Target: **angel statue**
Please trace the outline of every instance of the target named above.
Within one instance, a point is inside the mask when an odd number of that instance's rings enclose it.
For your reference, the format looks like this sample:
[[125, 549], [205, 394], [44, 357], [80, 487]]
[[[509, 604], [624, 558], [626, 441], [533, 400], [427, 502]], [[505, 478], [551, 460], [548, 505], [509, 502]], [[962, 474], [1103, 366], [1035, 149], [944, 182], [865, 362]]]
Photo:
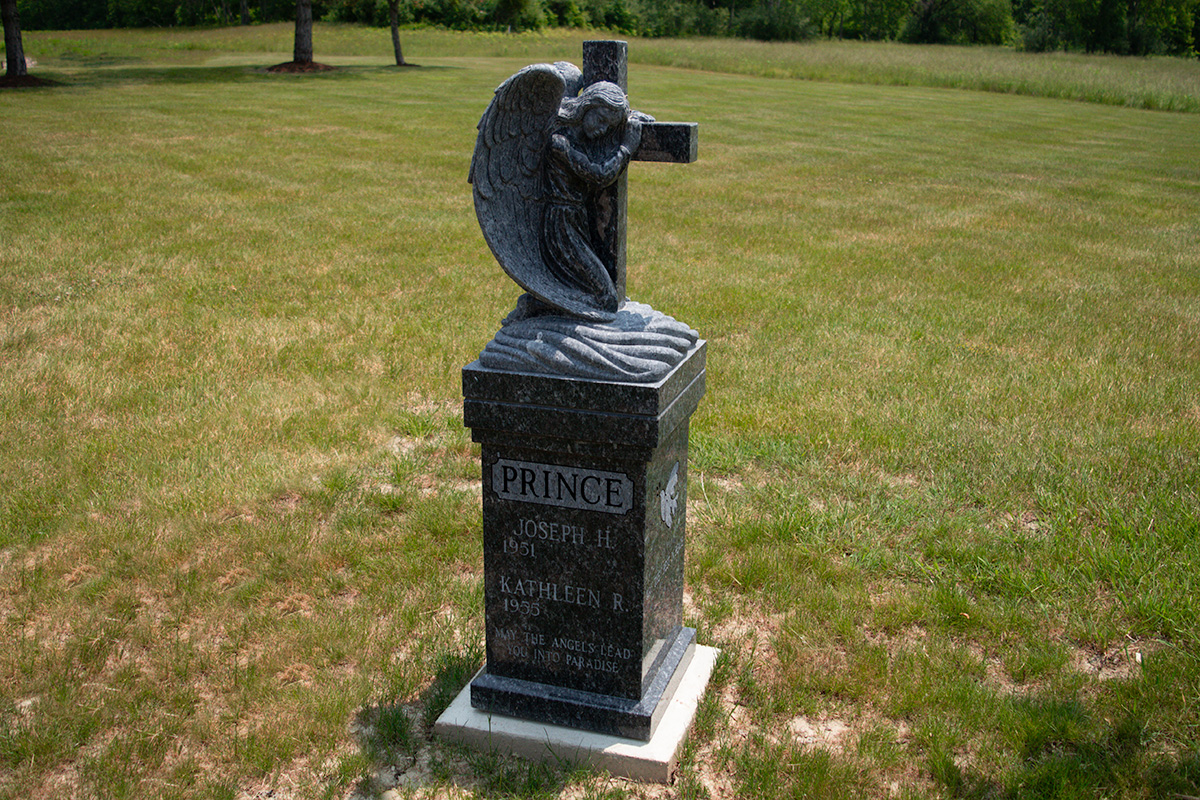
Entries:
[[660, 379], [685, 357], [699, 336], [686, 325], [624, 297], [615, 264], [605, 262], [598, 206], [603, 190], [616, 182], [640, 147], [643, 125], [654, 119], [630, 108], [625, 92], [614, 83], [596, 82], [581, 88], [583, 74], [571, 63], [529, 65], [501, 84], [481, 120], [469, 177], [474, 189], [475, 208], [485, 238], [501, 268], [526, 291], [479, 358], [484, 367], [646, 383]]

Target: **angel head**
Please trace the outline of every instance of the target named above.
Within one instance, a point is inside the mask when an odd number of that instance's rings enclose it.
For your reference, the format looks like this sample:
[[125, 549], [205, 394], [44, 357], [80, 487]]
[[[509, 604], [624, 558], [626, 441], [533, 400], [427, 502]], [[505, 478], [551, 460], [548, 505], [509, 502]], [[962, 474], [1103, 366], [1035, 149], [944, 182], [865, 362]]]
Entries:
[[608, 82], [597, 82], [588, 86], [576, 97], [568, 97], [563, 100], [559, 116], [566, 122], [580, 128], [588, 139], [597, 139], [617, 129], [624, 124], [630, 113], [627, 95], [618, 85]]

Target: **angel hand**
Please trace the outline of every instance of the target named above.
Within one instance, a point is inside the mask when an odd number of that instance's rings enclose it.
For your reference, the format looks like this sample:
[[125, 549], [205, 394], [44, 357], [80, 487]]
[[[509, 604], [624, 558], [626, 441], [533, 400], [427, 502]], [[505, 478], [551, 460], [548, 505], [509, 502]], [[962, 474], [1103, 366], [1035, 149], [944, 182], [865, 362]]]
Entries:
[[642, 134], [642, 121], [631, 115], [626, 124], [623, 145], [631, 154], [635, 154], [640, 146]]

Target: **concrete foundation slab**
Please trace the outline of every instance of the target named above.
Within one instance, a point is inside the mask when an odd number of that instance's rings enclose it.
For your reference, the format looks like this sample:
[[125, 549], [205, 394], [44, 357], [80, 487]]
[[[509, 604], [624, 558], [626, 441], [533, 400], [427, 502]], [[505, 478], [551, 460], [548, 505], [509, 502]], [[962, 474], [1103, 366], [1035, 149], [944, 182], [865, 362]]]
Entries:
[[535, 760], [585, 763], [614, 775], [641, 781], [667, 783], [711, 675], [719, 651], [712, 647], [696, 646], [695, 653], [652, 738], [646, 742], [488, 713], [471, 707], [469, 683], [434, 724], [434, 733], [447, 740], [460, 742], [475, 748], [513, 754]]

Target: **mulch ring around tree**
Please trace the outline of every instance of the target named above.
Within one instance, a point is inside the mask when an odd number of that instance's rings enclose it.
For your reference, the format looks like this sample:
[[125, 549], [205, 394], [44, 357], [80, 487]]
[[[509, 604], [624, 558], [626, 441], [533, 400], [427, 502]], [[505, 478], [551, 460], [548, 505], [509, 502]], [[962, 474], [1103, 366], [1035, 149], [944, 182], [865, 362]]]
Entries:
[[7, 88], [26, 88], [52, 86], [59, 85], [57, 81], [40, 78], [29, 74], [20, 76], [10, 76], [8, 75], [0, 76], [0, 89]]
[[336, 69], [335, 67], [316, 62], [299, 62], [293, 61], [275, 65], [268, 68], [267, 71], [273, 73], [305, 73], [312, 72], [331, 71]]

